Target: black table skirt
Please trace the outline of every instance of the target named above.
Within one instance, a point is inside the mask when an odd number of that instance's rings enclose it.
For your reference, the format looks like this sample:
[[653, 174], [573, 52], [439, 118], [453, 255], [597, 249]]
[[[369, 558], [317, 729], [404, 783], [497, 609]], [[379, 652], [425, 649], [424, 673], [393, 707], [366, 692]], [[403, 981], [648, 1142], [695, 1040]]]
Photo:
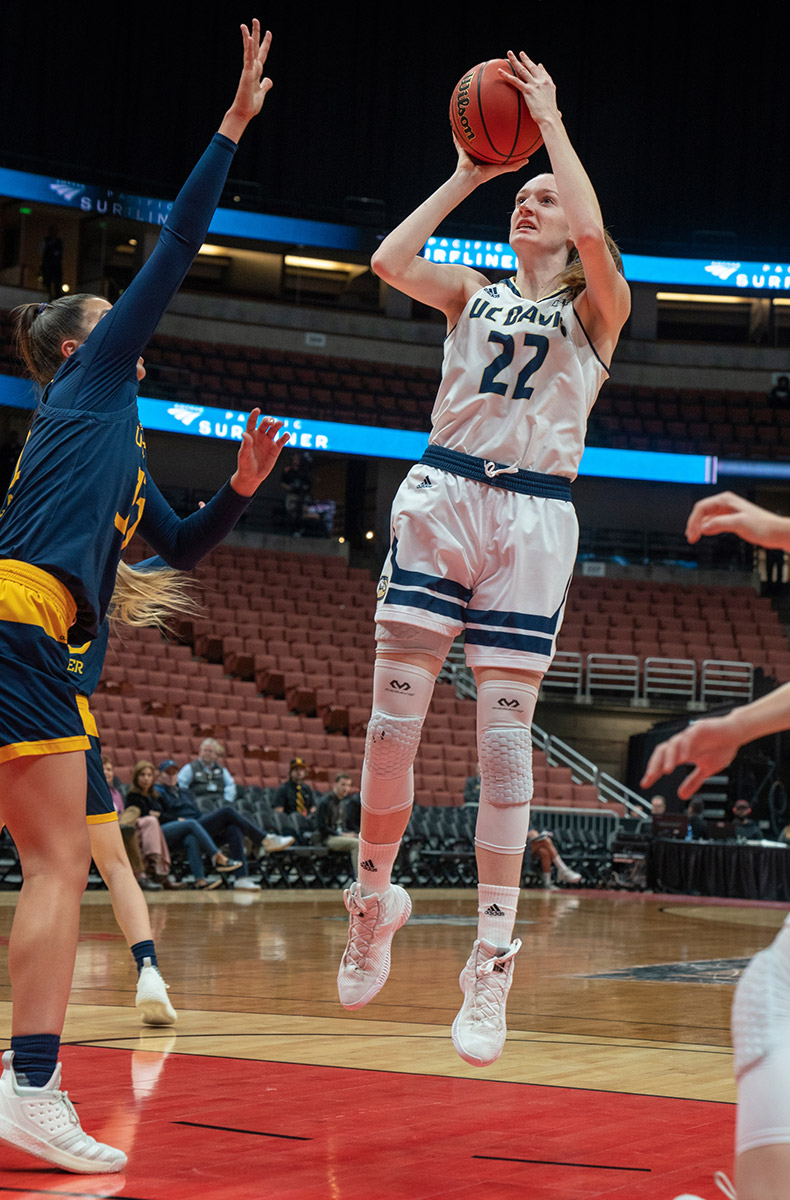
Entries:
[[650, 843], [646, 861], [648, 886], [656, 891], [720, 897], [790, 902], [790, 849], [714, 842], [689, 842], [666, 839], [656, 839]]

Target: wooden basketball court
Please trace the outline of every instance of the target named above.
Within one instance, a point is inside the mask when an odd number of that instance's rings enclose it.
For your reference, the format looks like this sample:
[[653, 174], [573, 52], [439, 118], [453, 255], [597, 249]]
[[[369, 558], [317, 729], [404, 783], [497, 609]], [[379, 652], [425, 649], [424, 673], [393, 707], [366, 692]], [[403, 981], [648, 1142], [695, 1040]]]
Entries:
[[[455, 1055], [448, 1032], [461, 999], [457, 979], [475, 936], [476, 894], [459, 890], [413, 892], [414, 915], [394, 941], [392, 974], [374, 1003], [354, 1014], [339, 1007], [334, 980], [348, 929], [341, 892], [169, 893], [149, 897], [159, 960], [180, 1018], [174, 1029], [145, 1029], [133, 1009], [135, 971], [104, 890], [86, 894], [72, 1001], [64, 1035], [64, 1077], [89, 1132], [124, 1149], [131, 1159], [124, 1177], [69, 1175], [38, 1167], [10, 1150], [0, 1150], [0, 1196], [122, 1196], [144, 1200], [269, 1197], [273, 1200], [345, 1200], [362, 1195], [419, 1200], [500, 1196], [548, 1200], [623, 1197], [670, 1200], [684, 1190], [712, 1197], [712, 1171], [730, 1167], [735, 1098], [728, 1021], [734, 983], [747, 958], [769, 942], [785, 915], [780, 906], [590, 891], [523, 892], [515, 935], [523, 939], [508, 1007], [509, 1038], [503, 1057], [489, 1070], [472, 1070]], [[0, 934], [7, 943], [16, 894], [1, 893]], [[8, 978], [4, 963], [0, 991], [5, 1035], [10, 1021]]]

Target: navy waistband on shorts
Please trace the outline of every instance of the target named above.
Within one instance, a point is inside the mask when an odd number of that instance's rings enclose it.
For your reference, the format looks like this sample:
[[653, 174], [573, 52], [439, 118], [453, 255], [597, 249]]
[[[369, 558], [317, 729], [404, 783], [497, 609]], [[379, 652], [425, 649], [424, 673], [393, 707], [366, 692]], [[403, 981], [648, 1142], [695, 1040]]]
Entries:
[[501, 464], [469, 455], [430, 443], [421, 457], [420, 463], [505, 490], [546, 498], [572, 501], [571, 481], [564, 477], [518, 469], [514, 471]]

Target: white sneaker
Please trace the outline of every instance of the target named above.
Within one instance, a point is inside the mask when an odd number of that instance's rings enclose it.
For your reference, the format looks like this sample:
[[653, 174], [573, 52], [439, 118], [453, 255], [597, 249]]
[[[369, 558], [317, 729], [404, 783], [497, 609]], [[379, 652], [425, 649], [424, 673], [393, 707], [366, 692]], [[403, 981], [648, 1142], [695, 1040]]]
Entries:
[[348, 1009], [356, 1009], [365, 1005], [381, 990], [389, 974], [391, 959], [391, 945], [395, 932], [405, 924], [411, 913], [411, 900], [404, 888], [391, 884], [384, 893], [362, 897], [357, 881], [344, 892], [344, 900], [350, 915], [349, 936], [338, 973], [338, 993], [341, 1004]]
[[253, 892], [258, 892], [262, 890], [260, 886], [253, 879], [248, 876], [240, 876], [232, 881], [232, 886], [234, 890]]
[[295, 840], [295, 836], [283, 836], [272, 834], [268, 834], [264, 839], [262, 843], [262, 849], [268, 854], [283, 850], [291, 846]]
[[557, 869], [557, 876], [560, 881], [564, 883], [576, 884], [580, 882], [582, 878], [581, 874], [575, 871], [564, 864]]
[[[728, 1200], [737, 1200], [735, 1188], [727, 1176], [722, 1172], [716, 1172], [714, 1179], [719, 1189]], [[702, 1200], [702, 1198], [691, 1194], [685, 1193], [674, 1198], [674, 1200]]]
[[0, 1141], [69, 1171], [84, 1173], [114, 1173], [123, 1170], [127, 1162], [126, 1155], [121, 1151], [97, 1141], [84, 1132], [66, 1092], [59, 1090], [62, 1065], [58, 1063], [46, 1087], [23, 1086], [17, 1080], [13, 1067], [14, 1051], [7, 1051], [2, 1055], [3, 1071], [0, 1080]]
[[152, 965], [150, 958], [146, 958], [138, 977], [136, 996], [136, 1007], [140, 1011], [142, 1023], [155, 1026], [176, 1024], [177, 1015], [167, 996], [168, 987], [157, 968]]
[[521, 947], [521, 941], [517, 939], [506, 949], [498, 949], [484, 938], [475, 942], [470, 956], [459, 978], [459, 983], [464, 995], [464, 1002], [452, 1025], [452, 1039], [456, 1050], [462, 1059], [474, 1066], [480, 1067], [492, 1064], [502, 1053], [507, 1033], [505, 1015], [506, 1000], [512, 981], [514, 957]]

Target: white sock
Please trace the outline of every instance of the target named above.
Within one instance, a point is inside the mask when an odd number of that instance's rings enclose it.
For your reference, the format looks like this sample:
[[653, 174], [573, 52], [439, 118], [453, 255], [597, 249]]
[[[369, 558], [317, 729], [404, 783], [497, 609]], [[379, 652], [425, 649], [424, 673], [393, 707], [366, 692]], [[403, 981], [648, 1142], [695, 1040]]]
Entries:
[[511, 944], [520, 889], [480, 883], [478, 887], [478, 938], [483, 938], [498, 948], [508, 948]]
[[390, 844], [376, 844], [367, 842], [360, 836], [359, 845], [359, 858], [358, 879], [362, 896], [381, 894], [390, 886], [392, 870], [400, 847], [400, 841]]

